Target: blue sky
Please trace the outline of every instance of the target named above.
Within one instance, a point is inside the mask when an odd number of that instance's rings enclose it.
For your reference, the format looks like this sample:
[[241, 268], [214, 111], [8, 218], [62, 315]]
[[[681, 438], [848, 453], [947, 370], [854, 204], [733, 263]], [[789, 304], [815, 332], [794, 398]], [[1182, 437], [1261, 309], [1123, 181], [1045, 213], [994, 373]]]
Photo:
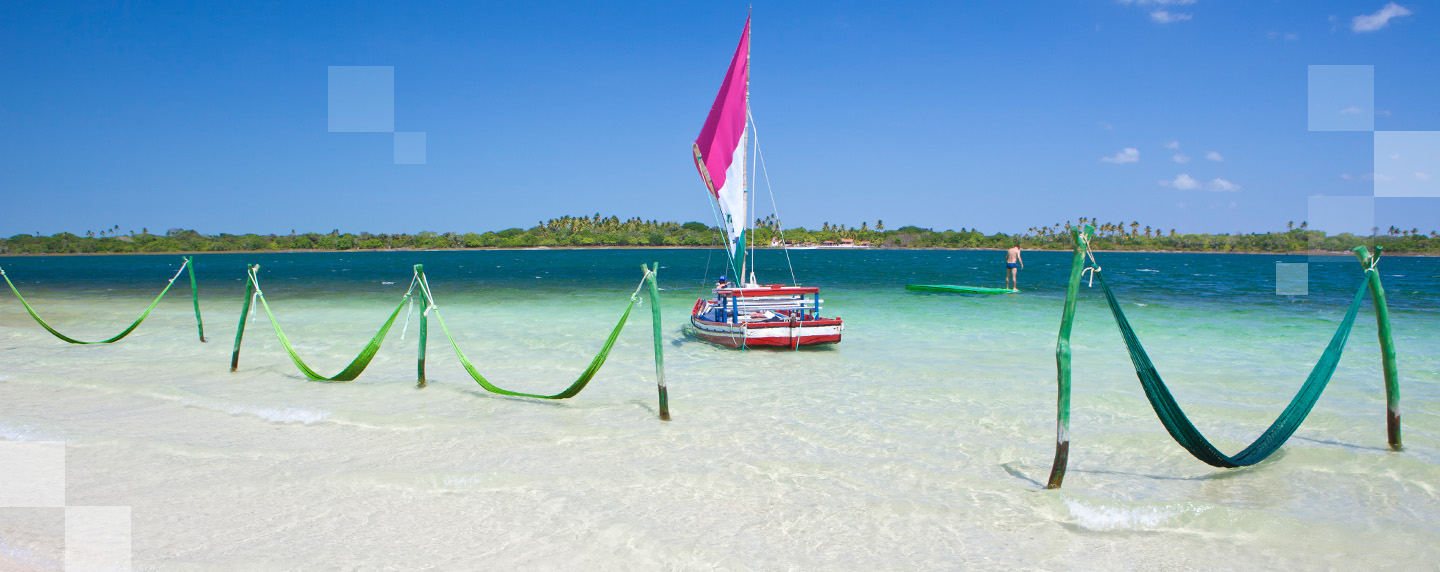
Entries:
[[[191, 228], [204, 232], [479, 231], [521, 226], [568, 213], [707, 222], [712, 215], [689, 154], [746, 18], [746, 2], [365, 3], [343, 8], [286, 3], [215, 6], [89, 2], [77, 7], [25, 1], [0, 4], [0, 234]], [[1258, 232], [1306, 219], [1312, 195], [1372, 195], [1375, 188], [1376, 136], [1368, 131], [1310, 131], [1309, 65], [1372, 65], [1374, 108], [1345, 107], [1383, 131], [1440, 131], [1440, 11], [1435, 3], [1167, 0], [1077, 0], [1061, 2], [789, 2], [754, 6], [751, 104], [781, 216], [788, 226], [870, 222], [1013, 232], [1088, 216], [1190, 232]], [[329, 66], [394, 66], [394, 130], [424, 133], [425, 164], [397, 164], [392, 135], [328, 131], [326, 125]], [[1414, 198], [1422, 189], [1375, 201], [1375, 224], [1440, 230], [1440, 198]]]

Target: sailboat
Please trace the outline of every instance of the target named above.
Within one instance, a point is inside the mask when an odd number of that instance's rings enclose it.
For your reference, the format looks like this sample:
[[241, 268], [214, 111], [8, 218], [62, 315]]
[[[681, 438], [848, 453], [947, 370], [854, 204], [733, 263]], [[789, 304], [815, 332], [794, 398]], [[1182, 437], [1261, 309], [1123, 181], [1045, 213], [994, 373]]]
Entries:
[[695, 165], [718, 210], [719, 223], [725, 234], [729, 268], [736, 280], [733, 284], [723, 280], [712, 290], [713, 298], [699, 298], [691, 311], [691, 332], [703, 340], [730, 347], [797, 347], [839, 343], [844, 326], [841, 317], [825, 318], [820, 315], [822, 302], [818, 287], [777, 284], [761, 285], [756, 279], [746, 239], [749, 230], [751, 197], [747, 177], [747, 146], [750, 134], [749, 91], [750, 23], [748, 19], [723, 83], [700, 133], [692, 147]]

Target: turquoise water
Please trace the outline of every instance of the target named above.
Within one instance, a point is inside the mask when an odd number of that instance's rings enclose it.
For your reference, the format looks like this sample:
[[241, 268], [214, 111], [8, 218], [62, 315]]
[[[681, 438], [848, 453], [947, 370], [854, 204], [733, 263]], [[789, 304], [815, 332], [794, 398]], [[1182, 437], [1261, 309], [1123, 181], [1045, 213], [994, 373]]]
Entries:
[[[1054, 443], [1054, 342], [1070, 254], [1027, 252], [1019, 296], [963, 296], [905, 292], [904, 283], [1003, 284], [1002, 255], [996, 252], [833, 250], [791, 251], [797, 279], [823, 288], [827, 313], [846, 318], [845, 341], [829, 349], [736, 352], [686, 338], [680, 330], [694, 301], [722, 270], [721, 254], [700, 250], [525, 251], [202, 255], [197, 258], [209, 344], [196, 343], [187, 285], [181, 282], [140, 329], [118, 345], [63, 345], [35, 325], [8, 293], [0, 295], [0, 440], [67, 442], [67, 504], [131, 506], [136, 569], [257, 568], [945, 569], [1428, 568], [1440, 557], [1440, 418], [1440, 259], [1388, 257], [1381, 261], [1399, 352], [1406, 450], [1394, 454], [1385, 447], [1384, 402], [1373, 316], [1367, 302], [1336, 376], [1304, 426], [1275, 457], [1248, 469], [1217, 470], [1196, 461], [1171, 441], [1147, 406], [1099, 291], [1084, 288], [1074, 337], [1075, 385], [1070, 468], [1063, 491], [1044, 491]], [[1099, 257], [1134, 326], [1186, 412], [1219, 447], [1233, 454], [1261, 432], [1286, 404], [1325, 345], [1362, 276], [1356, 261], [1340, 258], [1311, 264], [1309, 296], [1275, 296], [1274, 262], [1307, 262], [1300, 256], [1101, 253]], [[399, 301], [415, 263], [424, 263], [440, 307], [463, 349], [491, 380], [517, 391], [554, 392], [568, 385], [598, 349], [640, 279], [639, 264], [660, 261], [672, 423], [656, 421], [648, 308], [639, 308], [602, 371], [583, 394], [566, 402], [544, 403], [485, 394], [468, 378], [436, 330], [430, 335], [427, 388], [414, 388], [415, 319], [402, 341], [398, 324], [366, 375], [346, 385], [303, 381], [260, 314], [249, 323], [238, 372], [227, 371], [248, 263], [261, 263], [261, 282], [278, 319], [310, 363], [327, 375], [344, 367]], [[177, 256], [0, 258], [2, 266], [40, 312], [63, 332], [83, 338], [108, 337], [131, 320], [178, 267]], [[42, 567], [60, 558], [46, 516], [0, 511], [0, 563]], [[789, 282], [783, 253], [761, 252], [761, 282]]]

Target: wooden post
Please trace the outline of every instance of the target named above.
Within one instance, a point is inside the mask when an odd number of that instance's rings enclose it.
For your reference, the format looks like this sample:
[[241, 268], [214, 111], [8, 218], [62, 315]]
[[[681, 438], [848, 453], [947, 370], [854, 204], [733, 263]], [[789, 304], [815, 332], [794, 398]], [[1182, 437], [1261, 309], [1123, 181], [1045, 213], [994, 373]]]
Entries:
[[195, 275], [194, 266], [194, 262], [192, 257], [184, 257], [187, 263], [187, 267], [190, 283], [192, 290], [192, 301], [197, 322], [197, 326], [199, 338], [203, 344], [207, 341], [204, 334], [200, 308], [198, 300], [198, 287]]
[[417, 388], [426, 387], [425, 364], [428, 325], [427, 321], [428, 309], [430, 305], [430, 300], [426, 294], [423, 270], [423, 265], [417, 263], [414, 267], [414, 271], [419, 280], [419, 284], [422, 285], [420, 296], [422, 303], [422, 314], [419, 320], [417, 375], [418, 375]]
[[1387, 435], [1389, 444], [1392, 449], [1398, 451], [1402, 449], [1399, 383], [1396, 356], [1388, 311], [1387, 299], [1378, 272], [1369, 271], [1383, 250], [1377, 245], [1375, 256], [1371, 256], [1365, 246], [1357, 246], [1353, 251], [1366, 271], [1377, 320], [1377, 331], [1381, 352], [1387, 404]]
[[1068, 461], [1071, 388], [1071, 354], [1070, 339], [1077, 303], [1078, 291], [1085, 264], [1087, 241], [1093, 235], [1094, 226], [1084, 225], [1080, 228], [1072, 230], [1072, 238], [1076, 242], [1072, 266], [1057, 342], [1056, 353], [1058, 395], [1057, 402], [1057, 426], [1056, 451], [1047, 488], [1058, 489], [1062, 485]]
[[243, 303], [232, 354], [231, 372], [237, 371], [239, 355], [244, 331], [253, 295], [255, 291], [255, 285], [253, 281], [253, 273], [258, 271], [261, 265], [257, 265], [247, 266], [246, 285], [246, 292]]
[[650, 296], [652, 319], [652, 331], [654, 346], [654, 353], [659, 403], [659, 416], [661, 420], [669, 421], [671, 419], [668, 407], [668, 393], [666, 385], [664, 372], [663, 353], [662, 324], [660, 302], [658, 291], [657, 279], [659, 264], [655, 261], [653, 270], [647, 269], [642, 263], [642, 268], [647, 271], [646, 279]]

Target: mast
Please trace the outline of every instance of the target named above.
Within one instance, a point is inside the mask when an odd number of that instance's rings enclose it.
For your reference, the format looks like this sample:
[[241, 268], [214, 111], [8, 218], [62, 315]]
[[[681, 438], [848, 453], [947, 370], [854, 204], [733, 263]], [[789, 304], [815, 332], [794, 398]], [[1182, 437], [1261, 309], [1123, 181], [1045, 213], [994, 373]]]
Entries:
[[[747, 143], [750, 121], [750, 83], [749, 78], [751, 50], [749, 38], [753, 37], [753, 32], [750, 28], [750, 15], [747, 13], [747, 36], [745, 62], [744, 127], [746, 135], [742, 137], [742, 145]], [[742, 165], [742, 190], [746, 205], [741, 216], [745, 216], [744, 227], [747, 231], [742, 234], [745, 241], [751, 240], [753, 235], [753, 221], [751, 217], [753, 210], [753, 201], [750, 196], [748, 165], [748, 161]], [[751, 248], [747, 245], [742, 243], [743, 250], [742, 252], [740, 274], [737, 278], [742, 287], [748, 284], [746, 276], [746, 258], [751, 256]]]

